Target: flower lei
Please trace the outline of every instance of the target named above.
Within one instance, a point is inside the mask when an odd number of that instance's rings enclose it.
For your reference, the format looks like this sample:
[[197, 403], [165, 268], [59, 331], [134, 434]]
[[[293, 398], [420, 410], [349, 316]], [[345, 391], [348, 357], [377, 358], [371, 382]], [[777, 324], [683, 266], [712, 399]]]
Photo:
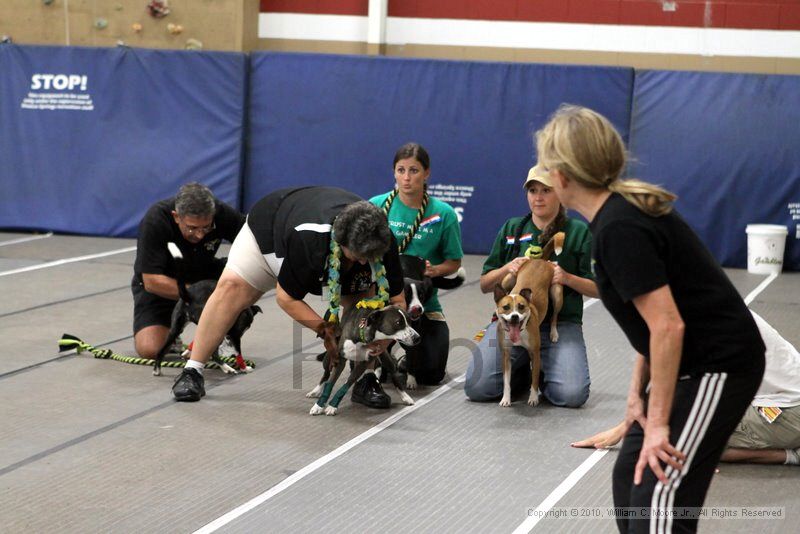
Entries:
[[376, 281], [378, 290], [378, 295], [374, 297], [363, 299], [357, 303], [356, 308], [365, 308], [378, 309], [383, 307], [388, 304], [390, 296], [388, 290], [388, 282], [385, 269], [383, 265], [379, 260], [370, 264], [373, 273], [373, 277]]
[[339, 278], [342, 252], [340, 247], [333, 237], [333, 230], [331, 230], [330, 251], [328, 259], [328, 286], [330, 298], [329, 303], [329, 308], [327, 320], [334, 323], [338, 323], [339, 319], [339, 311], [341, 295], [341, 288]]
[[[328, 280], [327, 284], [330, 296], [329, 307], [327, 315], [327, 321], [339, 323], [339, 311], [341, 300], [341, 290], [340, 275], [342, 251], [331, 229], [330, 252], [328, 259]], [[370, 262], [371, 269], [378, 288], [378, 296], [360, 300], [355, 307], [376, 309], [381, 308], [389, 302], [389, 286], [384, 265], [380, 261]]]

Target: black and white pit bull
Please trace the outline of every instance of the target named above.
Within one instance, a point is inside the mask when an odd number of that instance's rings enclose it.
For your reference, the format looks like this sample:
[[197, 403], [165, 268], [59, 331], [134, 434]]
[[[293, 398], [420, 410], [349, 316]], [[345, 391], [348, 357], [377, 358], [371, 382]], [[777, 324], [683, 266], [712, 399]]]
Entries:
[[[400, 259], [404, 277], [404, 293], [409, 317], [412, 321], [412, 325], [419, 333], [421, 337], [425, 337], [424, 324], [420, 320], [425, 311], [424, 304], [432, 295], [434, 288], [445, 289], [453, 289], [462, 285], [466, 277], [463, 267], [459, 268], [457, 272], [449, 277], [438, 277], [432, 278], [425, 275], [426, 262], [423, 258], [411, 255], [401, 254]], [[413, 351], [406, 351], [406, 370], [417, 368], [416, 363], [411, 361], [416, 356]], [[412, 372], [407, 372], [406, 388], [413, 390], [418, 386], [416, 380]]]
[[[176, 304], [171, 317], [171, 327], [164, 345], [155, 357], [153, 375], [161, 376], [161, 366], [163, 359], [175, 340], [183, 331], [188, 321], [197, 324], [203, 309], [208, 299], [216, 287], [216, 280], [204, 280], [194, 283], [187, 287], [183, 278], [182, 255], [178, 247], [171, 241], [168, 245], [169, 252], [177, 262], [176, 277], [180, 298]], [[223, 341], [223, 345], [229, 343], [235, 351], [238, 371], [221, 360], [216, 351], [212, 358], [225, 373], [234, 374], [251, 370], [245, 363], [241, 353], [241, 338], [251, 325], [255, 314], [262, 311], [260, 307], [253, 305], [242, 311], [229, 331]]]
[[[401, 396], [402, 403], [413, 406], [414, 401], [405, 391], [405, 386], [401, 375], [397, 372], [396, 363], [386, 351], [377, 355], [369, 354], [368, 345], [375, 341], [389, 339], [399, 341], [410, 346], [416, 345], [420, 339], [419, 334], [410, 326], [408, 314], [397, 306], [392, 305], [377, 309], [356, 306], [345, 311], [341, 321], [341, 332], [337, 348], [326, 351], [323, 362], [324, 374], [318, 385], [306, 397], [319, 397], [309, 412], [312, 415], [336, 415], [339, 404], [346, 393], [365, 370], [370, 359], [379, 358]], [[331, 393], [348, 360], [354, 362], [354, 366], [345, 384], [339, 388], [331, 399]]]
[[404, 289], [408, 313], [413, 321], [418, 320], [425, 311], [423, 305], [430, 297], [434, 288], [449, 290], [454, 289], [462, 285], [466, 277], [464, 268], [460, 267], [456, 273], [447, 277], [442, 276], [433, 278], [425, 276], [426, 262], [423, 258], [410, 255], [400, 254], [400, 261], [404, 277]]

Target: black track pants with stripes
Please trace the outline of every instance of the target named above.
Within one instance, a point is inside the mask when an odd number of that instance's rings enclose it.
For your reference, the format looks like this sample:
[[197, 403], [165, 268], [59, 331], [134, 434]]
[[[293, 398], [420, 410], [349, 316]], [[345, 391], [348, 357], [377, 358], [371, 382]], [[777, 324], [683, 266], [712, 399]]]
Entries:
[[660, 483], [649, 467], [645, 468], [641, 485], [633, 485], [634, 472], [643, 440], [643, 429], [637, 423], [633, 424], [625, 438], [613, 470], [613, 493], [618, 529], [623, 533], [645, 533], [696, 532], [698, 523], [697, 509], [702, 506], [713, 475], [726, 444], [757, 390], [763, 374], [763, 365], [743, 374], [713, 373], [681, 380], [677, 384], [670, 419], [670, 442], [686, 455], [684, 466], [680, 471], [667, 467], [665, 471], [670, 481], [666, 484]]

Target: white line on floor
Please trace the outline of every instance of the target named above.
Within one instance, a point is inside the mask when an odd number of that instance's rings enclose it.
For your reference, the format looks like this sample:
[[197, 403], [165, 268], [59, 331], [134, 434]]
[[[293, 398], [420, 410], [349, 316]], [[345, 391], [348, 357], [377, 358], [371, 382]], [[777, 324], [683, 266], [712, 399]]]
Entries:
[[777, 278], [778, 274], [776, 273], [771, 274], [755, 288], [752, 292], [747, 295], [744, 299], [745, 304], [749, 306], [752, 301], [773, 281]]
[[[576, 469], [537, 507], [530, 517], [514, 530], [512, 534], [526, 534], [530, 532], [540, 520], [572, 487], [576, 485], [579, 481], [608, 451], [606, 448], [602, 450], [597, 450]], [[777, 277], [777, 273], [769, 276], [744, 299], [747, 305], [770, 284]], [[584, 310], [596, 302], [597, 299], [589, 299], [584, 304]]]
[[422, 398], [415, 401], [414, 405], [405, 408], [339, 447], [296, 472], [268, 490], [195, 531], [194, 534], [209, 534], [213, 532], [253, 509], [262, 504], [325, 465], [408, 415], [452, 389], [455, 384], [464, 381], [464, 374]]
[[136, 250], [136, 246], [135, 246], [89, 255], [62, 259], [12, 270], [0, 272], [0, 277], [26, 272], [43, 269], [56, 266], [83, 261], [129, 252]]
[[526, 520], [513, 531], [513, 534], [526, 534], [531, 531], [534, 527], [559, 500], [608, 452], [608, 448], [595, 451], [556, 488], [545, 499]]
[[[465, 375], [461, 375], [423, 398], [416, 401], [415, 405], [407, 407], [339, 447], [333, 451], [306, 466], [270, 489], [197, 530], [192, 534], [210, 534], [265, 502], [315, 471], [371, 437], [392, 425], [404, 417], [452, 389], [453, 385], [465, 381]], [[584, 304], [584, 310], [599, 300], [596, 299], [589, 299]], [[607, 451], [598, 451], [600, 457]], [[563, 485], [571, 479], [567, 479]], [[590, 465], [585, 470], [589, 470]], [[560, 494], [556, 499], [560, 499]], [[578, 478], [584, 474], [581, 473]]]
[[41, 239], [48, 238], [53, 236], [53, 232], [47, 232], [49, 233], [10, 240], [8, 241], [0, 242], [0, 246], [12, 245]]

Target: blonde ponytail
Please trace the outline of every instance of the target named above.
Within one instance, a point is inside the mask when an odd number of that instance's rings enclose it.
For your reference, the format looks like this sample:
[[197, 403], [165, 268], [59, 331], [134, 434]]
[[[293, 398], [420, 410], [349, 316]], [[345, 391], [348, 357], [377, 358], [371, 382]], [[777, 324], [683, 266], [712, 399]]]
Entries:
[[658, 216], [671, 212], [671, 203], [678, 197], [663, 188], [635, 179], [621, 180], [620, 176], [626, 166], [627, 158], [625, 147], [621, 137], [608, 119], [596, 112], [587, 108], [571, 105], [562, 105], [543, 128], [536, 133], [537, 149], [539, 163], [550, 169], [556, 169], [569, 179], [588, 189], [603, 189], [621, 194], [627, 201], [649, 215]]
[[636, 179], [617, 179], [608, 184], [607, 189], [612, 192], [618, 193], [627, 201], [642, 211], [651, 216], [659, 216], [667, 214], [672, 210], [672, 202], [677, 199], [676, 195], [656, 185]]

